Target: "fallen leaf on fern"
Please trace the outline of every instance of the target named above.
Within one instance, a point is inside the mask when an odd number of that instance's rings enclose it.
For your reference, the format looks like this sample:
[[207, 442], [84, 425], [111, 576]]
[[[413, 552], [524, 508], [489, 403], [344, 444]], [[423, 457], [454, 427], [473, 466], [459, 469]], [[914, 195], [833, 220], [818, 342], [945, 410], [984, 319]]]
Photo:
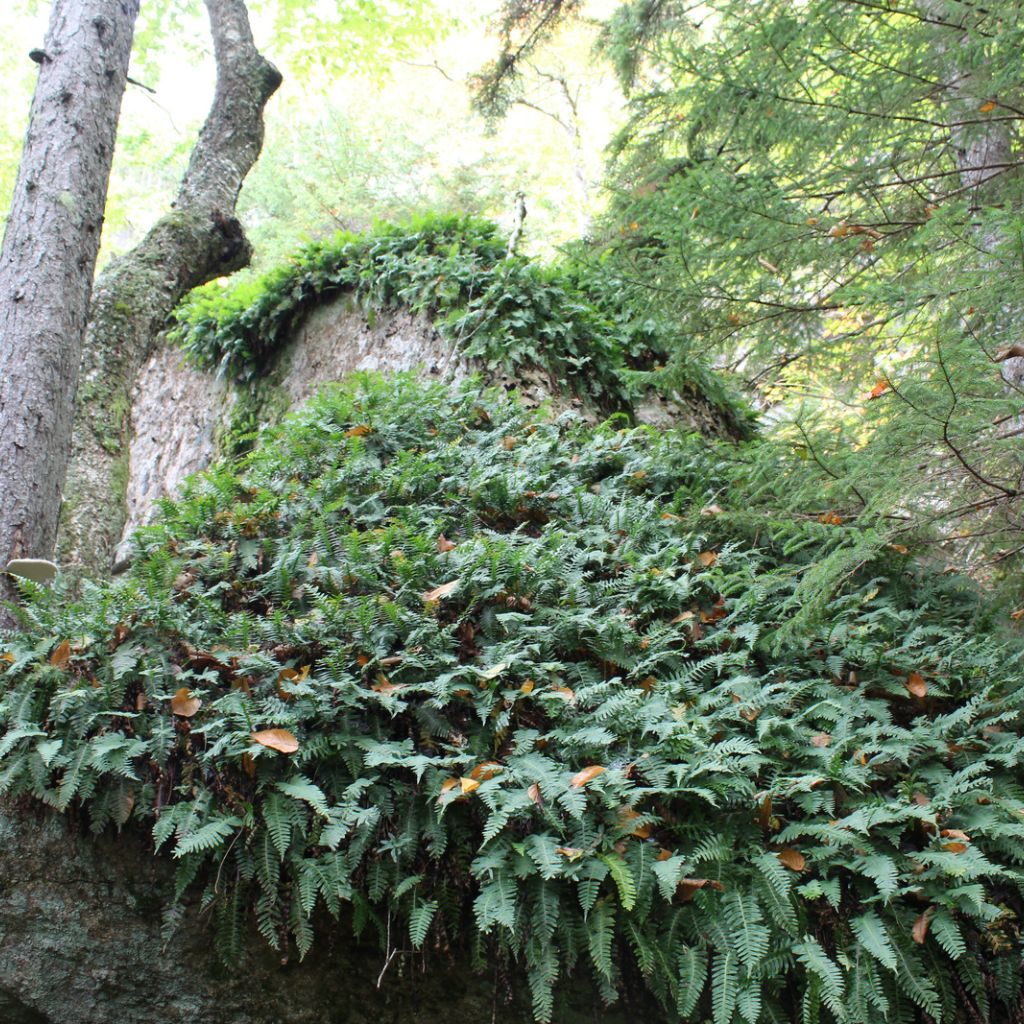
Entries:
[[275, 728], [250, 733], [250, 740], [255, 743], [284, 754], [290, 754], [296, 752], [300, 746], [294, 734], [286, 729]]
[[925, 697], [927, 690], [927, 685], [924, 679], [918, 672], [914, 671], [909, 674], [905, 683], [905, 687], [910, 694], [919, 699]]
[[440, 553], [445, 553], [454, 550], [457, 545], [453, 542], [449, 540], [442, 533], [438, 538], [436, 544], [437, 551]]
[[481, 782], [469, 777], [450, 777], [442, 783], [438, 802], [442, 803], [446, 795], [458, 789], [458, 795], [456, 799], [466, 796], [478, 788]]
[[805, 869], [806, 863], [806, 858], [796, 850], [788, 847], [777, 852], [777, 857], [782, 864], [787, 868], [795, 872], [801, 872]]
[[441, 585], [434, 589], [426, 592], [422, 596], [424, 601], [428, 603], [436, 602], [449, 595], [459, 586], [460, 581], [456, 579]]
[[372, 428], [367, 424], [360, 424], [344, 432], [345, 438], [361, 437], [365, 436], [371, 432]]
[[371, 685], [371, 689], [376, 692], [384, 694], [391, 694], [403, 688], [402, 684], [394, 684], [382, 673], [378, 673], [376, 681]]
[[555, 848], [556, 852], [562, 856], [566, 857], [571, 862], [579, 859], [584, 855], [585, 851], [579, 848], [562, 847], [560, 846]]
[[693, 899], [697, 891], [707, 886], [709, 886], [717, 891], [724, 891], [724, 886], [720, 881], [704, 878], [684, 878], [679, 882], [678, 889], [678, 894], [681, 901], [686, 902]]
[[585, 786], [607, 770], [603, 766], [597, 765], [590, 765], [575, 774], [572, 778], [570, 784], [574, 788], [580, 788]]
[[71, 646], [69, 640], [64, 640], [58, 646], [51, 655], [49, 660], [50, 664], [57, 668], [62, 670], [67, 668], [71, 653]]
[[928, 907], [916, 920], [912, 929], [912, 937], [915, 943], [920, 944], [924, 944], [929, 928], [931, 919], [935, 911], [935, 907]]
[[171, 699], [171, 710], [176, 715], [187, 718], [192, 717], [197, 713], [200, 708], [202, 703], [199, 698], [191, 697], [188, 688], [180, 688]]

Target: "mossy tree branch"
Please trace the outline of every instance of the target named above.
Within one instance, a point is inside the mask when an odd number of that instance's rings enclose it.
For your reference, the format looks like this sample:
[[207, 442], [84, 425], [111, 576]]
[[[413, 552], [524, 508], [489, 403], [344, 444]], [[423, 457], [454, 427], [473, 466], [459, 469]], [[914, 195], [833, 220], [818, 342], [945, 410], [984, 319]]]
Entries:
[[135, 249], [111, 263], [96, 281], [87, 331], [72, 454], [59, 539], [60, 559], [71, 572], [108, 573], [124, 521], [124, 490], [131, 390], [139, 369], [151, 351], [170, 313], [188, 290], [248, 264], [252, 250], [234, 213], [239, 190], [263, 147], [263, 108], [282, 80], [279, 71], [256, 50], [243, 0], [206, 0], [218, 72], [214, 100], [182, 180], [173, 210], [158, 221]]

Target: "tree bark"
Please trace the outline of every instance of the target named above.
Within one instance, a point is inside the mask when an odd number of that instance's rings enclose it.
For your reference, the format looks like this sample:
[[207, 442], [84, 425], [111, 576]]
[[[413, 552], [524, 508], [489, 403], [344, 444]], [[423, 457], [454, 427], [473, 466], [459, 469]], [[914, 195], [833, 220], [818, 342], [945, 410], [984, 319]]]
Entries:
[[112, 262], [97, 280], [89, 318], [59, 546], [62, 567], [75, 574], [105, 575], [111, 570], [115, 549], [125, 522], [125, 494], [131, 390], [140, 367], [151, 352], [174, 307], [193, 287], [246, 266], [252, 250], [234, 213], [238, 194], [263, 145], [263, 108], [282, 80], [279, 71], [255, 49], [244, 0], [206, 0], [217, 68], [217, 82], [213, 103], [189, 162], [172, 211], [162, 218], [130, 253]]
[[[0, 477], [5, 495], [0, 513], [0, 571], [12, 557], [50, 558], [53, 552], [71, 437], [76, 385], [120, 110], [139, 0], [54, 0], [44, 47], [31, 55], [41, 65], [0, 260]], [[9, 578], [1, 575], [0, 596], [11, 597]]]

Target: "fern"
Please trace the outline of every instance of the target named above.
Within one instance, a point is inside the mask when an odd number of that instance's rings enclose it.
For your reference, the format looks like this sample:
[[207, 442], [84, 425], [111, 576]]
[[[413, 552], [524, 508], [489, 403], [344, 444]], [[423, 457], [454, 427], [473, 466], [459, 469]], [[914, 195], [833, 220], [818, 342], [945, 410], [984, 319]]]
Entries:
[[[177, 899], [209, 910], [225, 956], [236, 956], [252, 930], [282, 953], [305, 953], [335, 921], [369, 943], [400, 934], [425, 951], [432, 935], [508, 958], [525, 976], [538, 1018], [558, 1015], [561, 979], [586, 960], [604, 1000], [638, 984], [684, 1021], [912, 1021], [922, 1014], [953, 1021], [966, 997], [990, 1022], [1013, 1016], [1020, 940], [1011, 915], [1022, 862], [1022, 653], [985, 619], [964, 582], [917, 567], [882, 546], [834, 586], [816, 621], [791, 622], [808, 567], [836, 546], [874, 544], [871, 524], [836, 527], [776, 516], [766, 507], [702, 516], [710, 492], [724, 510], [749, 501], [746, 454], [679, 435], [553, 420], [469, 383], [460, 391], [364, 377], [320, 396], [254, 453], [188, 483], [185, 496], [137, 536], [133, 569], [74, 602], [57, 587], [25, 600], [25, 627], [0, 646], [0, 785], [9, 796], [80, 814], [93, 830], [148, 828], [159, 853], [175, 857]], [[202, 700], [192, 717], [176, 716], [170, 701], [182, 687]], [[67, 637], [76, 648], [63, 668], [49, 659]], [[905, 686], [912, 671], [929, 687], [923, 702]], [[912, 941], [913, 924], [930, 907], [924, 943]]]

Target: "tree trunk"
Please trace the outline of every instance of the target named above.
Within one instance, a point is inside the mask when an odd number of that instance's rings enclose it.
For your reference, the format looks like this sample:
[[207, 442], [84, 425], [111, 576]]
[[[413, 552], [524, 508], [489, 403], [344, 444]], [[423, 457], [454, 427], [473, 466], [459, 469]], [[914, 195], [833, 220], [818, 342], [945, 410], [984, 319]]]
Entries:
[[234, 214], [238, 194], [263, 145], [263, 108], [282, 80], [279, 71], [255, 49], [244, 0], [206, 0], [217, 67], [217, 82], [213, 104], [191, 156], [172, 211], [161, 219], [131, 252], [113, 262], [97, 279], [89, 320], [59, 546], [62, 567], [76, 574], [108, 574], [125, 519], [125, 494], [131, 390], [139, 370], [179, 300], [193, 287], [246, 266], [252, 251]]
[[[122, 97], [139, 0], [54, 0], [44, 47], [31, 55], [41, 65], [0, 260], [0, 473], [4, 494], [0, 520], [0, 570], [14, 557], [50, 558], [53, 552], [71, 437], [77, 379]], [[8, 577], [3, 574], [0, 596], [10, 597]]]

